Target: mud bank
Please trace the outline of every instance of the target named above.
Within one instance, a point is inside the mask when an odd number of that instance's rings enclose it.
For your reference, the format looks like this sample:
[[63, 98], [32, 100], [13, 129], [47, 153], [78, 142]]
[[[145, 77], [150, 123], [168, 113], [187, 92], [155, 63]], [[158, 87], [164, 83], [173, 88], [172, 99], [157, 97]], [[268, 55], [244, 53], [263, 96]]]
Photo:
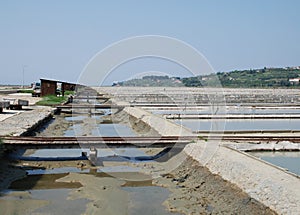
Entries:
[[0, 162], [0, 191], [4, 189], [7, 189], [13, 181], [26, 177], [26, 172], [22, 169], [16, 166], [10, 162], [4, 159], [1, 159]]
[[[24, 136], [28, 135], [32, 133], [43, 125], [51, 119], [53, 115], [53, 109], [49, 107], [34, 106], [29, 109], [25, 109], [25, 110], [14, 115], [0, 122], [0, 135], [7, 136]], [[26, 177], [26, 172], [20, 167], [15, 165], [15, 162], [11, 162], [5, 159], [6, 158], [1, 158], [0, 169], [0, 190], [6, 189], [13, 181], [22, 178]], [[4, 152], [2, 156], [4, 156]]]
[[244, 153], [228, 148], [224, 146], [220, 146], [211, 159], [207, 162], [203, 160], [201, 156], [199, 156], [204, 149], [204, 145], [200, 143], [194, 143], [187, 146], [184, 151], [201, 165], [205, 165], [211, 173], [216, 174], [220, 176], [227, 181], [229, 181], [247, 193], [252, 198], [257, 200], [273, 210], [281, 214], [300, 214], [300, 207], [299, 203], [300, 199], [300, 179], [279, 169], [269, 165]]
[[67, 115], [61, 114], [63, 115], [57, 115], [52, 118], [49, 122], [45, 124], [38, 130], [34, 133], [38, 136], [64, 136], [65, 131], [66, 131], [76, 122], [71, 121], [67, 121], [65, 118], [65, 116], [69, 116]]
[[251, 197], [235, 185], [223, 179], [219, 176], [211, 173], [206, 167], [200, 166], [198, 162], [189, 157], [180, 165], [180, 166], [170, 173], [164, 174], [153, 182], [156, 184], [168, 188], [172, 193], [164, 203], [164, 204], [169, 210], [186, 214], [254, 214], [252, 215], [261, 214], [276, 214], [276, 213], [261, 203]]

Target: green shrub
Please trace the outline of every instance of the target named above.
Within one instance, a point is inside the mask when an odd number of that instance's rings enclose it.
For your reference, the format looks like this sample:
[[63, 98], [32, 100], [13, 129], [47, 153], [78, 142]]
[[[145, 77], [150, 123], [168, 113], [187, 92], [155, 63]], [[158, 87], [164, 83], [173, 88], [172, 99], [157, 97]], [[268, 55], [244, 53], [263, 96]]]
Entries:
[[23, 89], [18, 91], [20, 93], [33, 93], [33, 90], [31, 89]]
[[74, 95], [74, 91], [65, 91], [64, 94], [66, 96], [70, 95]]
[[61, 96], [50, 95], [42, 97], [42, 100], [36, 103], [36, 105], [50, 106], [54, 106], [57, 105], [62, 104], [62, 103], [67, 101], [67, 96]]

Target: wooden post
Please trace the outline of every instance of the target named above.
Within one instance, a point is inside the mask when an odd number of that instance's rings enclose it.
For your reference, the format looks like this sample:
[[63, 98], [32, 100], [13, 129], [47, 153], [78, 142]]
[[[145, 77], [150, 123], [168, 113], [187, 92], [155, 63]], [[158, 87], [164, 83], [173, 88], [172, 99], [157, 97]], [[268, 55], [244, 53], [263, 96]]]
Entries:
[[95, 166], [97, 162], [97, 149], [95, 147], [91, 147], [93, 148], [90, 148], [90, 157], [89, 155], [90, 159], [90, 160], [93, 166], [94, 165]]

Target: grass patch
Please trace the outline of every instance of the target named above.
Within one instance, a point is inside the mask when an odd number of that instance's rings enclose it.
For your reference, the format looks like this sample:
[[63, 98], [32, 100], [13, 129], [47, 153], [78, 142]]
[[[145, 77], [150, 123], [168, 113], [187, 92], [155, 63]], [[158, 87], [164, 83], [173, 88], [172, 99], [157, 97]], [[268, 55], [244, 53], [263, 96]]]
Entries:
[[72, 95], [74, 95], [74, 91], [65, 91], [64, 96], [60, 96], [50, 95], [42, 97], [42, 100], [36, 103], [36, 105], [48, 106], [52, 106], [59, 105], [67, 101], [69, 96]]
[[201, 136], [198, 136], [199, 141], [200, 140], [204, 140], [206, 143], [208, 140], [208, 139]]
[[33, 93], [33, 90], [31, 89], [21, 89], [23, 90], [18, 90], [18, 93]]
[[58, 97], [54, 95], [50, 95], [42, 97], [42, 100], [36, 103], [36, 105], [50, 106], [54, 106], [57, 105], [62, 104], [62, 103], [67, 101], [67, 97], [69, 96], [60, 96]]
[[72, 95], [74, 95], [74, 91], [66, 91], [64, 92], [65, 96]]

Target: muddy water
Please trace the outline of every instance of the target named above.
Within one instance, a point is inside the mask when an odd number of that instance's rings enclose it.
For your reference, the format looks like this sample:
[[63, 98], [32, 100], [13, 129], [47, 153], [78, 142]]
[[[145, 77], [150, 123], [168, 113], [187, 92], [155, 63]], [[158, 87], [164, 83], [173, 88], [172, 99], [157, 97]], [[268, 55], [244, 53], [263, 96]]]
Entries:
[[125, 187], [122, 189], [129, 193], [130, 200], [129, 204], [128, 209], [129, 214], [135, 215], [146, 214], [175, 214], [173, 213], [167, 213], [162, 205], [162, 204], [168, 197], [170, 193], [168, 190], [160, 187], [154, 186], [150, 187]]
[[[88, 161], [74, 161], [70, 162], [56, 161], [49, 162], [43, 161], [24, 161], [19, 162], [19, 166], [25, 171], [27, 176], [24, 178], [13, 182], [8, 189], [2, 191], [0, 195], [0, 204], [1, 214], [94, 214], [180, 214], [169, 212], [163, 203], [168, 197], [170, 193], [167, 189], [162, 187], [153, 185], [151, 176], [140, 172], [140, 168], [138, 168], [128, 165], [127, 160], [108, 159], [123, 156], [144, 156], [148, 155], [144, 151], [136, 149], [117, 149], [113, 150], [99, 150], [98, 157], [105, 157], [107, 162], [101, 167], [91, 167]], [[67, 117], [63, 119], [59, 117], [39, 134], [41, 136], [54, 135], [75, 136], [74, 129], [83, 130], [85, 116], [78, 116], [74, 118]], [[93, 136], [101, 134], [103, 136], [133, 136], [137, 135], [127, 126], [123, 124], [109, 124], [105, 123], [94, 125], [85, 130], [89, 135]], [[86, 152], [89, 156], [89, 151], [80, 149], [43, 149], [32, 151], [26, 151], [22, 156], [26, 158], [45, 158], [68, 157], [78, 157], [82, 152]]]
[[[114, 198], [108, 196], [107, 201], [110, 205], [104, 205], [105, 208], [110, 208], [114, 206], [115, 201], [125, 201], [126, 205], [115, 205], [118, 212], [123, 211], [117, 214], [170, 214], [162, 204], [169, 195], [169, 191], [161, 187], [153, 186], [151, 177], [136, 171], [139, 169], [125, 166], [109, 166], [100, 168], [82, 169], [73, 167], [49, 168], [51, 169], [37, 168], [26, 169], [28, 175], [26, 178], [14, 181], [8, 189], [3, 191], [0, 200], [0, 208], [7, 208], [0, 214], [86, 214], [89, 209], [89, 204], [97, 205], [97, 199], [106, 198], [105, 189], [109, 190], [117, 195], [120, 194], [120, 198]], [[26, 209], [18, 210], [23, 207], [15, 208], [14, 205], [21, 205], [26, 202]], [[103, 214], [114, 214], [112, 209], [107, 209]], [[130, 178], [131, 176], [135, 181], [130, 181], [122, 180], [122, 178]], [[69, 182], [70, 173], [75, 174]], [[98, 214], [96, 208], [92, 214]], [[89, 187], [96, 188], [90, 191]], [[101, 189], [97, 189], [100, 185]]]
[[[114, 183], [118, 180], [109, 174], [97, 171], [90, 173], [78, 170], [75, 174], [80, 174], [79, 176], [84, 180], [90, 177], [94, 178], [92, 182], [98, 182], [95, 186], [95, 192], [88, 190], [89, 194], [77, 195], [74, 199], [74, 193], [85, 192], [86, 187], [93, 186], [93, 184], [83, 185], [81, 183], [72, 181], [65, 182], [59, 181], [69, 176], [69, 173], [58, 173], [61, 172], [67, 172], [67, 168], [62, 169], [56, 168], [53, 172], [45, 171], [42, 175], [40, 170], [32, 170], [28, 171], [29, 175], [24, 179], [18, 180], [12, 183], [9, 189], [3, 191], [0, 201], [1, 214], [64, 214], [68, 215], [79, 214], [89, 214], [89, 204], [95, 205], [98, 197], [99, 199], [106, 197], [104, 190], [109, 189], [116, 194], [120, 194], [121, 198], [107, 198], [110, 205], [103, 205], [107, 208], [116, 207], [118, 212], [123, 211], [117, 214], [170, 214], [162, 204], [169, 195], [169, 191], [163, 187], [152, 186], [152, 182], [148, 180], [138, 181], [121, 181], [121, 183]], [[117, 172], [118, 177], [122, 178], [122, 176], [127, 177], [129, 173], [123, 172]], [[115, 214], [110, 209], [103, 213], [96, 213], [97, 209], [92, 214]], [[19, 207], [18, 209], [12, 205], [21, 205], [26, 202], [26, 208]], [[116, 202], [125, 200], [126, 204], [118, 206]], [[104, 184], [101, 189], [97, 189], [97, 186]], [[137, 172], [131, 174], [141, 175]], [[92, 198], [93, 194], [97, 198]], [[143, 174], [139, 177], [145, 177]], [[103, 179], [105, 182], [101, 183]]]

